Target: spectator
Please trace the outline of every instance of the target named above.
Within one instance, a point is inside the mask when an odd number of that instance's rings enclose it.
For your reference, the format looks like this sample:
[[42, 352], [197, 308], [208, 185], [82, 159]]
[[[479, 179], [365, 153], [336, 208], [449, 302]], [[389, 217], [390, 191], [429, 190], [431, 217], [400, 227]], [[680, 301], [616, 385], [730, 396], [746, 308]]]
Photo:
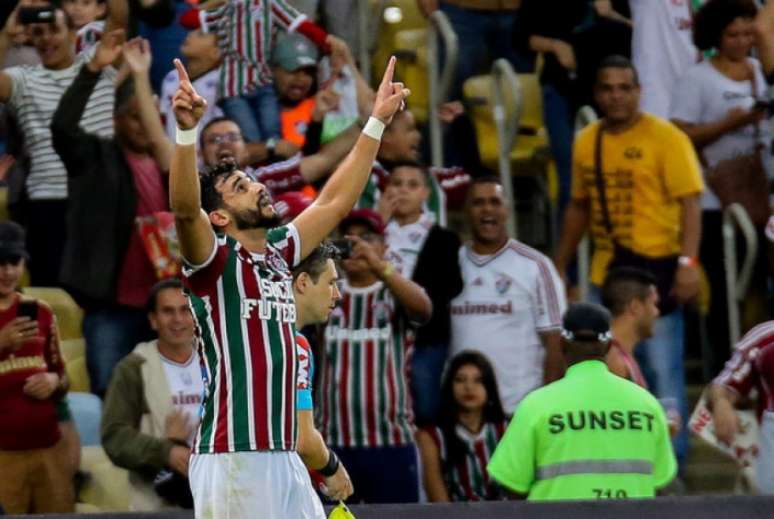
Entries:
[[658, 294], [655, 277], [647, 271], [629, 267], [621, 267], [609, 272], [601, 289], [601, 299], [603, 304], [610, 312], [612, 316], [611, 328], [612, 338], [607, 356], [607, 365], [611, 372], [647, 389], [647, 384], [634, 354], [635, 348], [643, 341], [653, 336], [655, 324], [659, 316], [658, 303]]
[[[211, 33], [206, 33], [200, 29], [189, 31], [179, 50], [180, 55], [184, 58], [194, 87], [197, 91], [207, 102], [207, 110], [201, 124], [205, 127], [211, 119], [222, 117], [223, 112], [217, 105], [217, 89], [220, 72], [221, 54], [217, 44], [216, 36]], [[177, 73], [173, 68], [165, 76], [161, 86], [160, 105], [160, 111], [165, 123], [167, 135], [170, 139], [174, 138], [176, 128], [176, 124], [172, 108], [172, 99], [178, 85]]]
[[507, 236], [506, 221], [510, 207], [497, 177], [482, 177], [475, 180], [469, 189], [466, 210], [466, 219], [472, 234], [472, 242], [460, 248], [458, 254], [464, 287], [461, 294], [451, 302], [452, 355], [464, 350], [474, 350], [485, 354], [494, 366], [500, 395], [506, 413], [512, 414], [526, 394], [538, 387], [561, 377], [565, 371], [559, 341], [562, 314], [566, 305], [563, 285], [551, 261], [538, 251]]
[[430, 502], [497, 500], [504, 498], [504, 491], [488, 476], [486, 465], [503, 435], [508, 424], [499, 398], [494, 371], [488, 360], [481, 354], [469, 351], [460, 353], [451, 359], [443, 381], [441, 410], [438, 420], [438, 426], [419, 430], [417, 434], [417, 443], [421, 454], [424, 487]]
[[[563, 275], [583, 235], [590, 229], [594, 246], [590, 277], [596, 298], [609, 268], [627, 266], [648, 269], [657, 279], [661, 316], [655, 327], [654, 336], [639, 347], [637, 353], [650, 388], [660, 398], [677, 398], [681, 417], [687, 417], [683, 362], [684, 340], [684, 324], [681, 304], [691, 300], [698, 294], [699, 278], [697, 255], [701, 231], [699, 200], [703, 185], [696, 155], [686, 135], [668, 121], [639, 110], [640, 87], [636, 71], [630, 61], [618, 55], [605, 60], [599, 67], [595, 95], [604, 119], [583, 129], [576, 137], [574, 148], [572, 197], [565, 214], [563, 230], [556, 256], [557, 269]], [[679, 459], [684, 459], [688, 442], [687, 431], [684, 427], [676, 445]]]
[[409, 361], [413, 348], [413, 330], [409, 322], [426, 322], [432, 313], [432, 304], [422, 288], [399, 273], [393, 264], [384, 260], [385, 247], [382, 221], [376, 212], [361, 209], [353, 211], [338, 228], [352, 243], [352, 254], [341, 262], [345, 275], [339, 286], [343, 303], [332, 313], [324, 333], [324, 345], [321, 362], [321, 403], [318, 422], [327, 445], [331, 446], [348, 469], [354, 487], [353, 502], [396, 503], [417, 502], [419, 498], [418, 462], [414, 439], [414, 428], [409, 391]]
[[750, 396], [752, 392], [757, 390], [758, 398], [757, 407], [761, 428], [758, 439], [759, 449], [756, 466], [756, 483], [761, 494], [774, 494], [774, 330], [774, 321], [767, 321], [753, 328], [743, 337], [735, 347], [734, 353], [723, 370], [713, 381], [709, 389], [709, 395], [717, 438], [731, 446], [739, 429], [739, 423], [734, 407], [741, 400]]
[[[757, 9], [752, 0], [710, 0], [698, 11], [694, 20], [694, 41], [701, 50], [716, 50], [714, 56], [688, 69], [673, 90], [671, 117], [674, 123], [686, 132], [703, 160], [705, 174], [724, 160], [753, 153], [759, 146], [764, 148], [763, 157], [770, 155], [772, 134], [767, 119], [767, 104], [764, 100], [766, 84], [759, 61], [748, 56], [754, 44], [753, 22]], [[701, 200], [703, 230], [700, 255], [711, 289], [710, 309], [707, 321], [710, 347], [704, 359], [705, 377], [714, 377], [722, 368], [729, 355], [729, 330], [724, 256], [718, 252], [723, 250], [722, 222], [723, 218], [721, 203], [712, 189], [706, 189]]]
[[[291, 33], [280, 37], [272, 51], [271, 65], [274, 77], [274, 84], [281, 108], [280, 116], [283, 139], [294, 145], [296, 149], [303, 148], [305, 155], [316, 152], [320, 144], [325, 143], [356, 121], [369, 114], [373, 98], [373, 92], [360, 74], [350, 51], [346, 44], [336, 39], [331, 41], [335, 48], [335, 60], [325, 58], [318, 63], [318, 51], [309, 39], [299, 34]], [[318, 80], [322, 85], [318, 90]]]
[[100, 43], [94, 59], [84, 65], [73, 83], [64, 95], [52, 122], [53, 141], [55, 149], [67, 167], [73, 199], [68, 208], [68, 227], [71, 231], [65, 250], [61, 279], [86, 310], [83, 327], [87, 346], [87, 364], [94, 393], [104, 396], [114, 365], [149, 335], [144, 307], [151, 289], [159, 278], [150, 260], [137, 224], [141, 219], [169, 211], [164, 174], [169, 168], [172, 145], [166, 138], [153, 98], [148, 73], [151, 60], [150, 50], [145, 40], [133, 40], [124, 46], [124, 57], [132, 77], [122, 84], [117, 95], [114, 115], [116, 134], [115, 139], [104, 139], [79, 127], [89, 97], [103, 74], [104, 68], [122, 52], [122, 46], [116, 33], [108, 33]]
[[[323, 50], [328, 51], [331, 41], [323, 29], [309, 21], [284, 1], [271, 0], [260, 3], [257, 8], [250, 3], [239, 0], [215, 0], [207, 3], [207, 10], [199, 11], [195, 9], [185, 14], [182, 21], [190, 29], [202, 27], [205, 31], [215, 33], [224, 59], [224, 67], [219, 86], [219, 101], [225, 114], [237, 123], [248, 142], [262, 142], [280, 138], [279, 108], [272, 84], [272, 78], [268, 62], [278, 29], [304, 34]], [[235, 37], [236, 27], [241, 27], [250, 38]]]
[[670, 107], [675, 87], [682, 86], [678, 80], [686, 70], [699, 61], [701, 55], [692, 40], [692, 28], [694, 21], [694, 10], [705, 0], [630, 0], [633, 24], [632, 43], [632, 59], [640, 77], [642, 88], [640, 107], [641, 111], [665, 118], [670, 117]]
[[[133, 351], [116, 365], [105, 399], [101, 427], [102, 444], [108, 457], [116, 466], [129, 470], [130, 491], [129, 502], [132, 511], [152, 511], [181, 505], [184, 499], [191, 500], [187, 479], [190, 449], [199, 421], [199, 411], [204, 390], [198, 353], [194, 350], [194, 329], [193, 320], [181, 281], [173, 278], [161, 282], [154, 286], [148, 299], [147, 316], [151, 327], [157, 335], [157, 339], [137, 344]], [[163, 497], [154, 490], [154, 480], [159, 473], [168, 469], [174, 471], [183, 482], [184, 493], [180, 496], [167, 494]], [[170, 500], [179, 496], [178, 501]]]
[[105, 0], [62, 0], [61, 7], [72, 22], [77, 33], [76, 44], [76, 52], [79, 53], [92, 47], [98, 42], [105, 28], [105, 18], [107, 11]]
[[[458, 61], [456, 75], [450, 93], [450, 99], [457, 100], [462, 98], [462, 86], [465, 80], [483, 70], [488, 73], [488, 66], [497, 58], [507, 58], [518, 72], [528, 72], [533, 68], [529, 58], [518, 53], [513, 44], [513, 33], [520, 31], [521, 25], [519, 8], [522, 0], [416, 0], [420, 8], [427, 17], [439, 8], [447, 16], [458, 39]], [[482, 57], [487, 57], [486, 63]]]
[[666, 419], [658, 401], [644, 389], [609, 372], [605, 364], [610, 338], [609, 313], [599, 305], [580, 303], [571, 306], [563, 318], [562, 347], [569, 368], [564, 378], [530, 394], [522, 402], [488, 465], [490, 475], [513, 492], [527, 495], [530, 500], [620, 499], [654, 497], [657, 489], [666, 485], [675, 477], [677, 466], [670, 442]]
[[[314, 423], [314, 406], [312, 398], [314, 383], [314, 361], [313, 350], [305, 336], [297, 330], [295, 338], [298, 355], [297, 413], [299, 430], [297, 448], [298, 454], [310, 470], [314, 471], [324, 478], [324, 490], [327, 496], [336, 501], [346, 500], [352, 493], [352, 484], [344, 465], [340, 463], [336, 455], [325, 443]], [[293, 270], [293, 292], [296, 308], [296, 329], [300, 330], [307, 326], [325, 323], [341, 297], [337, 285], [338, 275], [334, 261], [337, 257], [338, 250], [329, 243], [324, 243], [319, 246]], [[325, 517], [321, 505], [318, 514]]]
[[25, 247], [24, 230], [15, 222], [2, 222], [0, 228], [0, 412], [3, 417], [3, 426], [0, 431], [0, 503], [9, 514], [48, 513], [66, 513], [75, 511], [71, 466], [68, 459], [67, 445], [61, 439], [57, 413], [57, 404], [67, 391], [68, 384], [59, 347], [59, 337], [54, 316], [50, 308], [42, 302], [25, 298], [15, 291], [23, 275], [28, 254]]
[[308, 156], [296, 155], [286, 160], [255, 168], [249, 166], [259, 157], [266, 158], [267, 148], [261, 143], [246, 143], [238, 126], [234, 121], [226, 118], [215, 118], [202, 128], [200, 136], [202, 162], [207, 167], [212, 168], [224, 161], [233, 161], [242, 166], [248, 176], [266, 185], [273, 195], [288, 191], [301, 189], [307, 184], [311, 184], [328, 176], [351, 148], [359, 133], [359, 128], [355, 125], [332, 141], [317, 153]]
[[[378, 210], [385, 220], [389, 218], [395, 201], [381, 196], [387, 185], [388, 174], [394, 164], [404, 162], [416, 162], [420, 160], [421, 134], [417, 128], [416, 121], [410, 109], [399, 112], [385, 131], [379, 151], [368, 183], [358, 202], [358, 207]], [[476, 145], [462, 146], [462, 166], [446, 168], [442, 167], [432, 167], [428, 169], [431, 176], [430, 194], [424, 208], [440, 226], [446, 226], [447, 210], [460, 208], [464, 205], [465, 193], [470, 182], [471, 176], [481, 175], [485, 171]], [[453, 102], [442, 105], [439, 111], [443, 121], [451, 125], [451, 138], [454, 142], [477, 143], [476, 134], [471, 121], [464, 113], [464, 109], [461, 103]]]
[[430, 177], [427, 169], [416, 163], [395, 164], [388, 180], [385, 196], [395, 201], [394, 210], [386, 229], [386, 240], [389, 258], [404, 277], [412, 280], [425, 289], [433, 304], [435, 310], [429, 322], [417, 330], [414, 353], [411, 362], [411, 389], [416, 421], [420, 426], [434, 423], [440, 400], [441, 375], [447, 359], [450, 340], [449, 302], [462, 291], [462, 280], [456, 256], [460, 246], [460, 239], [454, 232], [438, 226], [429, 214], [422, 212], [430, 192]]
[[[30, 272], [32, 284], [39, 286], [51, 286], [59, 284], [59, 271], [66, 239], [65, 215], [68, 195], [65, 167], [53, 148], [50, 127], [52, 117], [62, 95], [84, 64], [92, 59], [94, 51], [75, 56], [73, 48], [75, 33], [73, 27], [63, 11], [56, 9], [54, 23], [34, 23], [27, 26], [31, 41], [41, 58], [41, 65], [30, 67], [14, 67], [0, 71], [0, 103], [6, 103], [17, 115], [26, 150], [31, 159], [30, 170], [25, 182], [26, 196], [25, 210], [28, 245], [31, 255]], [[83, 130], [105, 137], [111, 137], [113, 133], [113, 122], [110, 114], [113, 104], [115, 70], [109, 67], [94, 89], [94, 95], [89, 99], [82, 122]], [[126, 25], [126, 0], [108, 0], [109, 16], [107, 25], [111, 31]], [[18, 9], [9, 19], [0, 35], [3, 40], [18, 30]], [[5, 48], [0, 44], [0, 62]]]
[[12, 9], [8, 16], [1, 21], [5, 26], [5, 30], [1, 34], [5, 34], [7, 38], [4, 60], [0, 64], [0, 69], [4, 69], [22, 65], [36, 66], [41, 63], [40, 57], [31, 42], [24, 25], [18, 22], [16, 18], [19, 9], [31, 7], [39, 7], [48, 5], [48, 0], [20, 0], [16, 6]]

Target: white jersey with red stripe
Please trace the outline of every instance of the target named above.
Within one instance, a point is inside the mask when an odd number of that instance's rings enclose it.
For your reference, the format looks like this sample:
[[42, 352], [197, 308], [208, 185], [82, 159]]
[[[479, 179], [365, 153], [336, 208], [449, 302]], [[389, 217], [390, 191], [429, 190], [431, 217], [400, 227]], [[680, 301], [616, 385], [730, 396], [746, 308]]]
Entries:
[[542, 385], [545, 355], [540, 334], [560, 330], [561, 318], [566, 308], [566, 302], [563, 284], [552, 262], [542, 253], [511, 238], [501, 249], [492, 255], [482, 256], [475, 253], [468, 243], [459, 250], [459, 261], [464, 284], [463, 292], [451, 302], [452, 353], [468, 350], [476, 350], [486, 355], [492, 363], [496, 373], [500, 395], [506, 413], [513, 413], [517, 405], [526, 394]]

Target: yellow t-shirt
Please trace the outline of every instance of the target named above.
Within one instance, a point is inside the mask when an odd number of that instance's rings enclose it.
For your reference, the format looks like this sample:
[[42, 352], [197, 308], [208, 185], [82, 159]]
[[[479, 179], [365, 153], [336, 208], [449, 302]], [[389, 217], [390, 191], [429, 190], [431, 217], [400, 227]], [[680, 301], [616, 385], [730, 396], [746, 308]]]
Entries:
[[[701, 193], [704, 188], [699, 162], [691, 142], [684, 133], [668, 121], [649, 114], [643, 114], [638, 122], [628, 130], [615, 134], [605, 132], [602, 143], [602, 162], [608, 208], [616, 240], [622, 245], [640, 254], [656, 258], [678, 254], [681, 247], [680, 224], [680, 198]], [[591, 282], [601, 285], [605, 278], [607, 267], [612, 258], [612, 246], [605, 228], [596, 186], [594, 167], [595, 143], [599, 125], [598, 121], [583, 129], [576, 137], [573, 153], [572, 199], [591, 199], [591, 232], [595, 249], [591, 267]]]

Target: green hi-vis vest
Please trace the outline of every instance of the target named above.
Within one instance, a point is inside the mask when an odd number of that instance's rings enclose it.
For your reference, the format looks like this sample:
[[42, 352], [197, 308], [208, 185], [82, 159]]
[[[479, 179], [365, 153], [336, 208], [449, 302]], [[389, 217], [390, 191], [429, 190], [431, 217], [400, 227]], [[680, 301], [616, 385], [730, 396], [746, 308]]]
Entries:
[[519, 405], [507, 430], [487, 467], [490, 475], [507, 488], [519, 493], [527, 493], [530, 500], [560, 500], [653, 497], [656, 489], [669, 483], [675, 475], [677, 467], [670, 439], [666, 418], [659, 402], [646, 390], [629, 381], [610, 373], [603, 362], [591, 360], [579, 363], [569, 368], [564, 378], [529, 394]]

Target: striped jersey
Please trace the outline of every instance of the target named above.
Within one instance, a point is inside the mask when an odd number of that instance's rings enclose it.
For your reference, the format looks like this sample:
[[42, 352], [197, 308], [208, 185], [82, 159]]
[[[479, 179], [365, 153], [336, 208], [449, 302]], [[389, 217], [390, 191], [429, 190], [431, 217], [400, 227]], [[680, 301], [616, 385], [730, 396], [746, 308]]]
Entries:
[[300, 261], [300, 240], [295, 225], [289, 225], [270, 230], [267, 235], [267, 247], [264, 254], [251, 253], [230, 236], [218, 236], [210, 258], [203, 265], [184, 268], [191, 308], [196, 321], [199, 349], [206, 392], [202, 418], [193, 448], [194, 453], [218, 453], [263, 450], [294, 450], [296, 442], [296, 403], [297, 357], [294, 336], [295, 309], [290, 268]]
[[79, 29], [76, 36], [76, 53], [90, 50], [93, 47], [97, 45], [105, 29], [105, 20], [96, 20], [91, 22], [90, 22]]
[[200, 13], [202, 29], [216, 34], [223, 58], [219, 86], [219, 98], [226, 98], [246, 94], [258, 87], [272, 82], [272, 76], [269, 62], [277, 28], [292, 32], [307, 18], [284, 0], [228, 0], [223, 5]]
[[438, 448], [441, 458], [444, 479], [449, 496], [452, 501], [481, 501], [503, 499], [505, 495], [501, 487], [491, 479], [486, 469], [488, 463], [508, 425], [507, 420], [500, 423], [484, 423], [481, 430], [478, 434], [473, 434], [461, 425], [457, 425], [455, 432], [456, 436], [465, 445], [465, 457], [454, 465], [450, 465], [448, 445], [440, 428], [435, 427], [424, 429], [431, 437]]
[[[61, 70], [51, 70], [40, 65], [11, 67], [2, 71], [11, 78], [12, 90], [8, 105], [16, 115], [24, 140], [25, 147], [30, 157], [30, 170], [26, 180], [26, 188], [29, 198], [33, 200], [56, 199], [67, 199], [67, 170], [53, 147], [50, 125], [61, 98], [82, 68], [93, 56], [95, 48], [87, 52], [79, 54], [71, 66]], [[107, 67], [103, 72], [85, 108], [80, 125], [86, 132], [105, 138], [113, 138], [113, 109], [115, 88], [113, 82], [117, 73], [113, 67]]]
[[[432, 167], [429, 169], [431, 182], [429, 198], [425, 204], [425, 211], [434, 216], [435, 222], [442, 226], [446, 226], [447, 220], [447, 209], [454, 209], [461, 208], [464, 203], [465, 194], [472, 178], [460, 167], [444, 168]], [[372, 167], [372, 172], [357, 204], [357, 208], [377, 209], [382, 192], [386, 187], [389, 171], [379, 162], [375, 161]]]
[[397, 304], [388, 288], [381, 281], [367, 287], [352, 287], [343, 279], [340, 283], [341, 302], [331, 315], [325, 330], [321, 363], [321, 393], [317, 407], [319, 427], [328, 446], [347, 448], [397, 446], [413, 443], [413, 419], [409, 390], [408, 369], [413, 347], [413, 332], [403, 311]]

